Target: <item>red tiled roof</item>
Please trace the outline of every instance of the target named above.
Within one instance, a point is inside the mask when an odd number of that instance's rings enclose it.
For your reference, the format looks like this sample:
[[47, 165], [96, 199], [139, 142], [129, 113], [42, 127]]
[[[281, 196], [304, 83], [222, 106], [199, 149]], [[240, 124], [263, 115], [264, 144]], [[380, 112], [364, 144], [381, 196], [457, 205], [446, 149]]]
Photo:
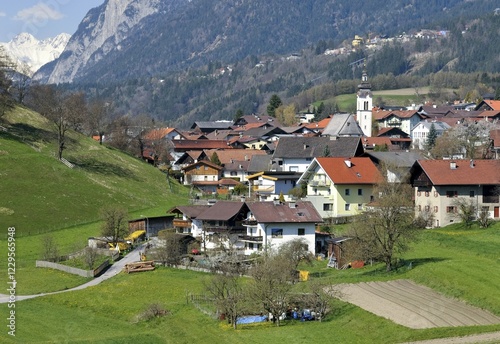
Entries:
[[[330, 179], [336, 184], [375, 184], [383, 181], [382, 175], [370, 158], [366, 157], [338, 158], [332, 157], [321, 157], [316, 159]], [[348, 166], [349, 163], [351, 167]]]
[[190, 150], [211, 149], [231, 149], [227, 141], [223, 140], [172, 140], [175, 150]]
[[[500, 185], [500, 160], [473, 160], [473, 168], [470, 160], [417, 160], [418, 163], [434, 185]], [[456, 163], [456, 168], [452, 168], [452, 163]]]
[[144, 137], [144, 139], [151, 140], [157, 140], [162, 139], [170, 133], [176, 129], [174, 128], [170, 128], [166, 127], [168, 128], [161, 128], [153, 129], [147, 133], [146, 134]]
[[238, 149], [233, 149], [209, 150], [205, 150], [207, 157], [211, 158], [214, 152], [218, 155], [219, 161], [223, 164], [230, 164], [231, 160], [236, 161], [247, 161], [251, 160], [252, 156], [257, 155], [266, 155], [266, 152], [262, 150], [248, 149]]
[[389, 137], [363, 137], [362, 140], [363, 145], [370, 146], [381, 146], [386, 145], [390, 146], [392, 143], [391, 138]]
[[329, 123], [331, 121], [331, 117], [330, 116], [318, 122], [308, 123], [310, 124], [305, 125], [305, 127], [311, 130], [318, 130], [326, 128], [326, 127]]
[[485, 100], [483, 101], [487, 104], [494, 110], [500, 111], [500, 100]]
[[500, 129], [495, 129], [490, 132], [490, 136], [493, 141], [493, 146], [496, 147], [500, 147]]

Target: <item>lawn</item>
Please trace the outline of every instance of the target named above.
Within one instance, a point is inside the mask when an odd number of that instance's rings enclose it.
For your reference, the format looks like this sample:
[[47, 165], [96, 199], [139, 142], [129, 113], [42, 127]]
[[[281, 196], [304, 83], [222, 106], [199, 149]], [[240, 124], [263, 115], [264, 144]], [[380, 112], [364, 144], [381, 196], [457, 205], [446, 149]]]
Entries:
[[[279, 329], [267, 323], [241, 326], [236, 331], [224, 323], [213, 319], [197, 310], [186, 298], [187, 292], [198, 293], [203, 289], [203, 281], [208, 274], [159, 267], [155, 271], [132, 274], [121, 274], [99, 285], [85, 290], [65, 293], [24, 301], [17, 303], [17, 339], [24, 342], [60, 342], [68, 340], [85, 343], [96, 342], [111, 343], [140, 341], [146, 343], [190, 343], [195, 342], [240, 343], [284, 342], [291, 343], [334, 341], [341, 343], [392, 343], [486, 332], [500, 330], [500, 325], [477, 327], [446, 328], [413, 330], [395, 324], [352, 305], [336, 300], [332, 301], [332, 311], [323, 322], [305, 323], [287, 320]], [[467, 229], [454, 225], [441, 229], [426, 230], [410, 252], [404, 255], [405, 264], [395, 272], [385, 273], [384, 266], [377, 264], [363, 268], [338, 271], [326, 267], [326, 261], [316, 261], [313, 266], [301, 266], [313, 272], [318, 272], [324, 282], [331, 283], [354, 282], [406, 278], [431, 287], [442, 293], [500, 314], [500, 300], [498, 289], [500, 282], [499, 261], [497, 249], [500, 244], [500, 222], [487, 229], [472, 228]], [[159, 303], [171, 312], [166, 317], [138, 323], [135, 318], [152, 303]], [[303, 282], [296, 285], [298, 291], [303, 290], [308, 282]], [[65, 319], [62, 327], [60, 319]]]

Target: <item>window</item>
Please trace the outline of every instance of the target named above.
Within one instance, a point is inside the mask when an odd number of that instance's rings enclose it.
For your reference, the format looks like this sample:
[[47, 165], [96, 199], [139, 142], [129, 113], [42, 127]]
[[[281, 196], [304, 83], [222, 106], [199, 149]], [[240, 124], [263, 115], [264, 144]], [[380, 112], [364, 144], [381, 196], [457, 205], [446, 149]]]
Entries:
[[348, 196], [350, 195], [350, 189], [345, 189], [345, 195]]
[[457, 211], [457, 207], [455, 206], [447, 206], [446, 208], [446, 212], [449, 213], [456, 213]]
[[438, 211], [438, 206], [434, 206], [434, 212], [437, 213]]
[[254, 248], [254, 244], [252, 243], [248, 243], [248, 249], [253, 250]]
[[474, 197], [475, 195], [475, 193], [472, 189], [470, 192], [470, 197]]
[[418, 205], [418, 211], [421, 212], [422, 210], [422, 206], [420, 205]]
[[235, 171], [231, 171], [230, 175], [233, 176], [237, 176], [237, 172]]
[[333, 209], [333, 204], [331, 203], [324, 203], [323, 206], [323, 211], [332, 211]]
[[305, 234], [305, 228], [298, 228], [298, 234], [296, 235], [300, 236], [304, 236]]
[[430, 207], [431, 206], [427, 205], [425, 207], [425, 212], [429, 212], [430, 211]]
[[363, 189], [358, 189], [358, 196], [362, 196], [363, 194]]
[[283, 229], [281, 228], [272, 228], [271, 232], [272, 234], [272, 238], [282, 238], [283, 236]]
[[345, 211], [350, 211], [350, 204], [346, 203], [348, 204], [345, 204]]
[[446, 197], [450, 198], [452, 197], [456, 197], [458, 196], [458, 192], [456, 191], [446, 191]]

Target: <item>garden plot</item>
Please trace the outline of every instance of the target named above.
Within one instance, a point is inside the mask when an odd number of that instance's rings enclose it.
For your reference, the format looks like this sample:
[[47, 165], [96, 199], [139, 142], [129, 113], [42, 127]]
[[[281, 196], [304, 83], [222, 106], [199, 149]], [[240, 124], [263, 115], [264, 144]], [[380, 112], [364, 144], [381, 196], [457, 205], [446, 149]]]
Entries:
[[335, 296], [342, 300], [356, 305], [370, 312], [393, 321], [398, 324], [415, 329], [439, 327], [449, 327], [483, 325], [500, 324], [500, 318], [487, 311], [468, 305], [460, 301], [446, 297], [425, 286], [418, 285], [409, 280], [397, 280], [386, 282], [367, 282], [352, 284], [340, 284], [334, 286]]

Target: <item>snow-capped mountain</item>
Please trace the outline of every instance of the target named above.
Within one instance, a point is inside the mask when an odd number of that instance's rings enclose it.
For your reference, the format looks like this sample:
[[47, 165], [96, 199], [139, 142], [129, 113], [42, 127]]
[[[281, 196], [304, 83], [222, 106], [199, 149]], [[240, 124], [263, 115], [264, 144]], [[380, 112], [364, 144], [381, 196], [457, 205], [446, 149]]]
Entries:
[[17, 65], [17, 71], [31, 76], [42, 66], [58, 58], [66, 46], [71, 36], [66, 33], [62, 33], [53, 38], [42, 40], [37, 39], [29, 33], [21, 33], [13, 38], [10, 42], [4, 43], [0, 42], [7, 54]]
[[[121, 49], [120, 43], [128, 36], [130, 30], [144, 18], [157, 12], [160, 0], [108, 0], [102, 5], [96, 8], [90, 10], [80, 24], [77, 31], [70, 40], [64, 52], [64, 58], [59, 59], [56, 63], [48, 76], [40, 77], [50, 83], [58, 83], [71, 82], [78, 74], [82, 69], [87, 68], [97, 63], [105, 56], [109, 53]], [[35, 79], [41, 78], [37, 75]]]

